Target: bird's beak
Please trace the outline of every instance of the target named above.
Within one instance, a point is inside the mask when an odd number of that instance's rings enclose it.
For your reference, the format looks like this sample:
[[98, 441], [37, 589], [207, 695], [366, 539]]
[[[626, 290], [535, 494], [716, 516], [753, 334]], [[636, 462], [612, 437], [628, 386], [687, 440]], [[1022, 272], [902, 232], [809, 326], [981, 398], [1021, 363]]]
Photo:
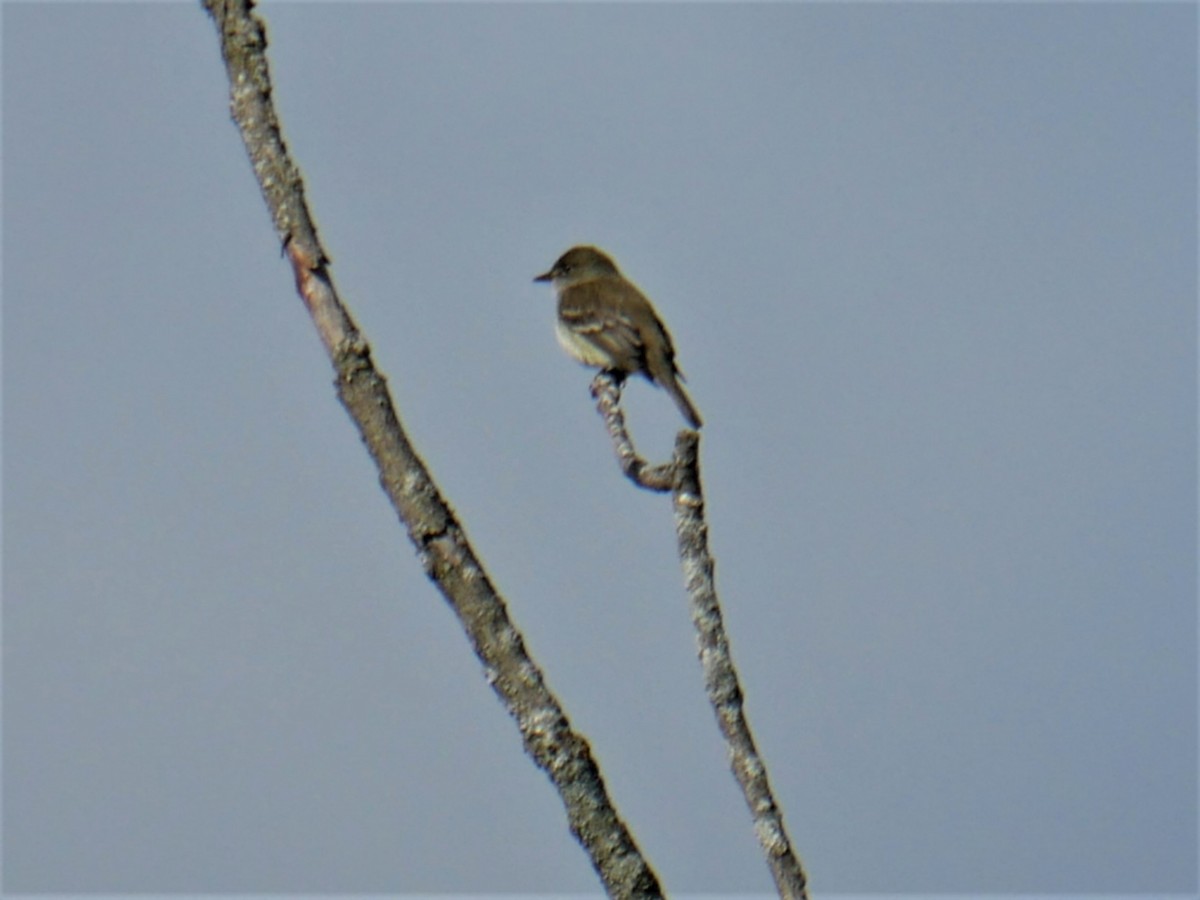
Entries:
[[534, 278], [534, 282], [551, 282], [553, 279], [553, 270], [544, 273]]

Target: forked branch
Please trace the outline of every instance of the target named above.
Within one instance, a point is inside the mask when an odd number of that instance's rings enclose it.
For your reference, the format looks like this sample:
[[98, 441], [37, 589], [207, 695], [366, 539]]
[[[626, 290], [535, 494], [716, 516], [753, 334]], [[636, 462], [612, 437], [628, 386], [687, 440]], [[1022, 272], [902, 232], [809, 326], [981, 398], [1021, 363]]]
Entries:
[[627, 431], [620, 407], [621, 381], [610, 373], [601, 372], [592, 381], [592, 391], [611, 438], [621, 470], [636, 484], [653, 491], [672, 491], [678, 547], [708, 696], [727, 746], [731, 767], [750, 810], [755, 831], [781, 898], [788, 900], [807, 900], [806, 875], [785, 828], [782, 813], [771, 790], [765, 765], [756, 748], [744, 709], [744, 700], [719, 607], [714, 577], [714, 562], [709, 551], [698, 455], [700, 433], [686, 429], [678, 432], [672, 462], [654, 467], [637, 455]]

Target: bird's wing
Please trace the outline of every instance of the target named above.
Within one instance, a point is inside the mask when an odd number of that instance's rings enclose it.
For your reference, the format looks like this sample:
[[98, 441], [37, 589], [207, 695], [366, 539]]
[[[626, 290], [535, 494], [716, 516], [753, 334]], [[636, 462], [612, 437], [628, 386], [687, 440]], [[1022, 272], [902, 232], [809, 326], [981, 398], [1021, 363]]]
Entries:
[[612, 362], [611, 367], [630, 373], [645, 369], [645, 348], [635, 315], [618, 292], [615, 303], [613, 292], [604, 289], [605, 281], [577, 285], [564, 295], [559, 307], [560, 319], [576, 338], [592, 345]]

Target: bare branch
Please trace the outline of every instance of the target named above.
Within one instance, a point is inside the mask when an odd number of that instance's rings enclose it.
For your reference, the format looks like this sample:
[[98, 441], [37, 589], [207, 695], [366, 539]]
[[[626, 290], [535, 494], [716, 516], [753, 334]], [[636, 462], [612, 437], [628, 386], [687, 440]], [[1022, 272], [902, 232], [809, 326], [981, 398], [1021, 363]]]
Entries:
[[561, 795], [572, 831], [586, 850], [610, 897], [661, 897], [658, 880], [607, 796], [601, 775], [585, 739], [571, 728], [561, 704], [550, 691], [458, 521], [402, 429], [382, 375], [372, 365], [370, 349], [338, 297], [306, 203], [299, 171], [288, 156], [271, 99], [264, 26], [252, 13], [251, 0], [203, 0], [217, 27], [231, 87], [231, 107], [265, 200], [294, 271], [297, 286], [336, 370], [338, 396], [354, 421], [380, 473], [380, 481], [414, 545], [425, 569], [461, 622], [491, 686], [516, 721], [527, 751], [549, 776]]
[[743, 697], [720, 612], [714, 580], [714, 561], [709, 553], [698, 457], [699, 433], [683, 429], [677, 435], [673, 464], [674, 472], [673, 500], [679, 552], [697, 635], [698, 653], [704, 674], [706, 689], [721, 731], [726, 740], [733, 774], [741, 787], [753, 819], [755, 833], [764, 852], [781, 898], [800, 900], [807, 898], [805, 873], [784, 826], [782, 814], [772, 794], [764, 762], [758, 754], [743, 707]]
[[732, 770], [752, 814], [754, 829], [766, 857], [781, 898], [788, 900], [807, 900], [805, 872], [785, 829], [781, 812], [770, 789], [766, 767], [756, 749], [743, 706], [743, 696], [725, 632], [715, 587], [713, 559], [709, 553], [698, 457], [699, 432], [686, 429], [678, 431], [672, 463], [652, 466], [637, 454], [626, 429], [620, 406], [622, 379], [612, 372], [602, 371], [593, 378], [591, 390], [612, 441], [620, 469], [638, 486], [655, 491], [672, 490], [679, 552], [697, 635], [698, 650], [709, 698], [729, 751]]

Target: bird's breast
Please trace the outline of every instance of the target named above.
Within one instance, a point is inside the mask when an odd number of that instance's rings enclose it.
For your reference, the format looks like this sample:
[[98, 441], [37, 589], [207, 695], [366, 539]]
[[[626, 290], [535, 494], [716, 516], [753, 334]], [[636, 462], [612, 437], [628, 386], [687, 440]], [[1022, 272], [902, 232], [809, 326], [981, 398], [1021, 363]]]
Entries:
[[556, 326], [556, 337], [561, 347], [571, 356], [583, 364], [600, 368], [609, 368], [614, 364], [611, 356], [586, 338], [578, 334], [562, 321], [557, 321]]

